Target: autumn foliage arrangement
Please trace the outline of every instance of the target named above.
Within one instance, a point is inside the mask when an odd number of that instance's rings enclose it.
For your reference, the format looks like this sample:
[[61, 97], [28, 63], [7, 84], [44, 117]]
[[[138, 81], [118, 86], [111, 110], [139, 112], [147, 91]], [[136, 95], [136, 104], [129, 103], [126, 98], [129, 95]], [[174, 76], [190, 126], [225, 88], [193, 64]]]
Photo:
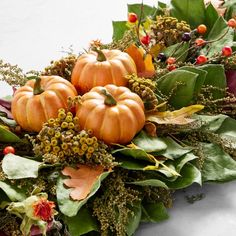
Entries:
[[113, 23], [113, 39], [111, 43], [104, 44], [98, 40], [92, 41], [88, 49], [78, 55], [71, 52], [65, 57], [55, 61], [41, 72], [24, 73], [20, 68], [0, 61], [0, 78], [14, 87], [14, 94], [0, 99], [0, 154], [1, 158], [0, 173], [0, 230], [3, 235], [72, 235], [106, 235], [130, 236], [134, 234], [141, 222], [159, 222], [168, 218], [167, 209], [172, 207], [174, 192], [188, 187], [195, 183], [201, 185], [207, 182], [225, 183], [236, 179], [236, 63], [235, 44], [236, 14], [234, 1], [208, 1], [172, 0], [170, 6], [160, 2], [155, 6], [140, 4], [128, 5], [127, 19]]

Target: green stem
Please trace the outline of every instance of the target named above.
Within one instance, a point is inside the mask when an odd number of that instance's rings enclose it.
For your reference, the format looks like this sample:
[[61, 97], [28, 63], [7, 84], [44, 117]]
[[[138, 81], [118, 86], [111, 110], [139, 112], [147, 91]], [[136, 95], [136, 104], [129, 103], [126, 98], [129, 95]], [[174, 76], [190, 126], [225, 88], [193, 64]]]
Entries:
[[106, 96], [105, 101], [104, 99], [104, 104], [110, 106], [114, 106], [118, 103], [117, 102], [113, 96], [109, 93], [108, 93], [106, 89], [104, 89], [100, 92], [102, 92], [102, 94]]
[[34, 86], [33, 93], [34, 95], [38, 95], [42, 93], [43, 92], [45, 91], [41, 88], [41, 78], [37, 76], [36, 75], [34, 79], [36, 80]]
[[102, 51], [103, 50], [97, 49], [99, 48], [94, 47], [92, 50], [96, 52], [97, 52], [97, 61], [102, 62], [107, 60], [106, 57]]

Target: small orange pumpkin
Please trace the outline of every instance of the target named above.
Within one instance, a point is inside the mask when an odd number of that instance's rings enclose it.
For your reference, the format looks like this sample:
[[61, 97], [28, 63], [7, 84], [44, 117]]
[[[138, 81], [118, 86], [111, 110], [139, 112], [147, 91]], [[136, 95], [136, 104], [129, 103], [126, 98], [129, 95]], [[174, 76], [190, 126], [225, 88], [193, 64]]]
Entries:
[[12, 102], [12, 107], [11, 109], [13, 117], [16, 121], [24, 130], [29, 131], [34, 131], [38, 132], [41, 130], [43, 123], [47, 121], [50, 118], [56, 118], [58, 113], [58, 109], [63, 108], [67, 108], [67, 100], [69, 96], [74, 98], [77, 94], [77, 91], [71, 83], [64, 79], [58, 76], [43, 76], [39, 77], [34, 77], [37, 79], [32, 79], [28, 81], [25, 85], [19, 88], [15, 93]]
[[94, 87], [99, 86], [104, 86], [108, 84], [114, 84], [118, 86], [127, 86], [128, 81], [125, 77], [126, 75], [136, 73], [136, 66], [132, 58], [126, 53], [119, 50], [114, 50], [102, 49], [104, 50], [93, 49], [96, 50], [84, 54], [79, 57], [73, 70], [71, 80], [72, 84], [77, 88], [78, 93], [83, 94], [87, 92]]
[[123, 144], [129, 143], [132, 140], [136, 133], [140, 131], [143, 127], [145, 122], [144, 105], [140, 97], [136, 94], [132, 92], [127, 88], [110, 84], [104, 87], [100, 86], [95, 87], [87, 93], [82, 96], [80, 104], [78, 108], [77, 115], [81, 127], [86, 130], [91, 129], [96, 137], [101, 140], [108, 144], [116, 143]]

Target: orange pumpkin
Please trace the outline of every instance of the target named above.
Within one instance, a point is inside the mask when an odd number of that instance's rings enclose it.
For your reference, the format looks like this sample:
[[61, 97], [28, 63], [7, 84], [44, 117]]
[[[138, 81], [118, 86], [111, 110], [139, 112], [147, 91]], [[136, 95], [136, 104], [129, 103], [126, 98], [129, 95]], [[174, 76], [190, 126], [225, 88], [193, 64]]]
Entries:
[[95, 87], [87, 93], [83, 95], [81, 99], [81, 103], [78, 108], [77, 114], [79, 121], [81, 127], [86, 130], [91, 129], [96, 137], [101, 140], [108, 144], [116, 143], [123, 144], [129, 143], [133, 138], [137, 132], [143, 128], [145, 121], [144, 106], [142, 101], [140, 97], [136, 94], [132, 92], [126, 87], [120, 87], [111, 84], [104, 87], [100, 86]]
[[73, 97], [77, 95], [77, 91], [71, 83], [64, 79], [58, 76], [42, 76], [35, 79], [29, 80], [26, 84], [18, 89], [15, 93], [12, 102], [12, 109], [11, 109], [13, 117], [20, 126], [25, 130], [30, 131], [34, 131], [38, 132], [41, 130], [43, 123], [47, 121], [50, 118], [56, 118], [58, 113], [58, 108], [67, 108], [67, 100], [69, 96]]
[[119, 50], [110, 50], [106, 49], [102, 50], [94, 49], [97, 52], [94, 51], [81, 55], [78, 59], [72, 73], [71, 81], [81, 95], [87, 92], [91, 89], [96, 86], [104, 86], [108, 84], [114, 84], [118, 86], [127, 86], [128, 81], [125, 77], [126, 75], [136, 73], [136, 66], [132, 58], [126, 53]]

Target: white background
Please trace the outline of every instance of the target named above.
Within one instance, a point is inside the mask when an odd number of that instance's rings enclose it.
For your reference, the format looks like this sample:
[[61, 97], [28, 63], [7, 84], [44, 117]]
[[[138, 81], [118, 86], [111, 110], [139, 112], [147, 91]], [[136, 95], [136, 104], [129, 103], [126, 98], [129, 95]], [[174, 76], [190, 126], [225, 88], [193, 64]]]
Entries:
[[[76, 53], [86, 48], [91, 40], [98, 39], [105, 43], [110, 42], [112, 37], [112, 20], [126, 20], [127, 14], [126, 3], [139, 3], [142, 1], [108, 0], [85, 0], [83, 1], [77, 0], [0, 0], [0, 58], [13, 64], [17, 64], [26, 71], [34, 69], [40, 70], [47, 66], [51, 60], [59, 58], [64, 55], [62, 51], [67, 49], [72, 45]], [[197, 186], [192, 187], [185, 192], [180, 190], [175, 196], [174, 207], [169, 210], [170, 219], [164, 222], [157, 224], [142, 224], [136, 235], [139, 236], [208, 236], [236, 236], [236, 181], [221, 185], [206, 185], [202, 188]], [[206, 197], [202, 200], [189, 205], [184, 196], [203, 192]], [[6, 85], [0, 84], [0, 96], [10, 93]], [[155, 5], [156, 1], [149, 0], [144, 0], [144, 4]]]

